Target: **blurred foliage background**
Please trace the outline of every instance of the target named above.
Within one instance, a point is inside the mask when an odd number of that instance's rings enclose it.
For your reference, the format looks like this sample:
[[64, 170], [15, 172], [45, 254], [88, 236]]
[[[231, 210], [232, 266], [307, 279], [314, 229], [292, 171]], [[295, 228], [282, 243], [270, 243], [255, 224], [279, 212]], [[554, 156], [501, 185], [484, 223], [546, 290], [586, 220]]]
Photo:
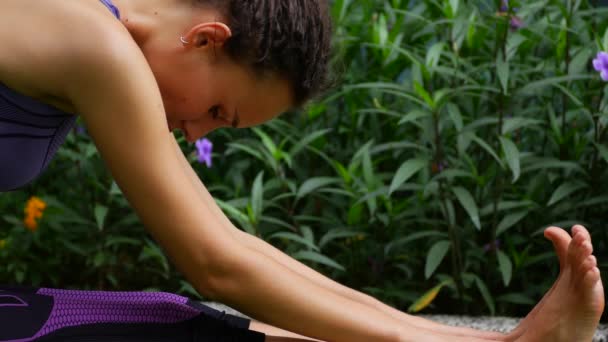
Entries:
[[[208, 137], [214, 144], [211, 168], [199, 162], [196, 149], [180, 139], [185, 154], [227, 215], [242, 229], [261, 238], [343, 284], [366, 292], [404, 311], [455, 314], [524, 316], [556, 279], [559, 267], [552, 246], [541, 234], [550, 224], [568, 228], [580, 222], [590, 229], [601, 272], [608, 275], [606, 219], [608, 215], [608, 119], [606, 86], [590, 63], [597, 53], [608, 48], [608, 10], [595, 0], [531, 0], [527, 1], [451, 0], [335, 0], [331, 2], [334, 20], [336, 85], [325, 96], [298, 113], [291, 113], [253, 130], [219, 130]], [[162, 290], [198, 297], [190, 285], [176, 272], [159, 247], [146, 232], [106, 170], [84, 128], [79, 126], [70, 136], [51, 167], [37, 181], [21, 191], [0, 194], [0, 283], [87, 289]], [[142, 154], [155, 152], [141, 147]]]

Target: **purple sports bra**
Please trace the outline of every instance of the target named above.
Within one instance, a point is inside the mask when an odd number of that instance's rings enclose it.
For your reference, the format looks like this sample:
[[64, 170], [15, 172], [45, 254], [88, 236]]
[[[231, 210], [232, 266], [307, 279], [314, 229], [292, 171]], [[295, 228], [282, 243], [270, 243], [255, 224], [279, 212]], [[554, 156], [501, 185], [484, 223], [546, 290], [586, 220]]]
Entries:
[[[74, 125], [77, 116], [60, 110], [54, 107], [18, 93], [4, 85], [0, 81], [0, 192], [10, 191], [21, 187], [33, 181], [48, 165]], [[110, 0], [100, 0], [119, 20], [120, 14], [118, 8], [114, 6]]]

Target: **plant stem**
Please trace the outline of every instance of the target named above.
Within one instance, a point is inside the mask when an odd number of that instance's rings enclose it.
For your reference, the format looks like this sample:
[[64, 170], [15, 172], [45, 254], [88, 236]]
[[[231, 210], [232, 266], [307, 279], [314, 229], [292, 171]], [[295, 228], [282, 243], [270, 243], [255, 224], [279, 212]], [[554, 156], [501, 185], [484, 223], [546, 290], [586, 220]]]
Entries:
[[[572, 5], [571, 1], [568, 1], [568, 11], [566, 20], [565, 37], [565, 53], [564, 57], [565, 61], [565, 75], [568, 76], [571, 61], [570, 50], [569, 28], [571, 23], [572, 9]], [[566, 118], [568, 106], [568, 98], [565, 92], [562, 92], [562, 141], [560, 145], [560, 159], [565, 160], [567, 151], [565, 142], [564, 140], [566, 136]]]

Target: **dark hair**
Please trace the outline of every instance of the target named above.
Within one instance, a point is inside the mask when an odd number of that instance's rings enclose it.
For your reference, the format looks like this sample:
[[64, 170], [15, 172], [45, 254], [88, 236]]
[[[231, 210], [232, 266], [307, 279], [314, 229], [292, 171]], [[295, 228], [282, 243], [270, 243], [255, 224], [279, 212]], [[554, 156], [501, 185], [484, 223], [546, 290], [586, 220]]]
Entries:
[[210, 5], [219, 10], [228, 20], [233, 35], [224, 46], [228, 55], [236, 61], [248, 64], [257, 72], [263, 75], [269, 72], [275, 72], [279, 75], [285, 77], [292, 83], [295, 105], [300, 106], [326, 89], [328, 85], [328, 67], [330, 58], [332, 26], [328, 7], [328, 0], [195, 0], [202, 5]]

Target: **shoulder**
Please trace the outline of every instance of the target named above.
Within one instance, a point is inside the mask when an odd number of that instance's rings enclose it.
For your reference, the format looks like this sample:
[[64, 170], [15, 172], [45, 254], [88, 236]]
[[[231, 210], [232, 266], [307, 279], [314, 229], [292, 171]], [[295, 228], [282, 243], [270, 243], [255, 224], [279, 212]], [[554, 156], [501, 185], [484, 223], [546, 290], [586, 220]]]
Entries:
[[139, 63], [141, 68], [148, 67], [139, 49], [124, 26], [98, 0], [76, 1], [3, 0], [2, 0], [0, 4], [0, 44], [2, 48], [0, 52], [0, 80], [19, 89], [25, 89], [31, 95], [46, 94], [63, 99], [71, 83], [77, 83], [94, 76], [100, 67], [109, 73], [108, 67], [120, 63]]

